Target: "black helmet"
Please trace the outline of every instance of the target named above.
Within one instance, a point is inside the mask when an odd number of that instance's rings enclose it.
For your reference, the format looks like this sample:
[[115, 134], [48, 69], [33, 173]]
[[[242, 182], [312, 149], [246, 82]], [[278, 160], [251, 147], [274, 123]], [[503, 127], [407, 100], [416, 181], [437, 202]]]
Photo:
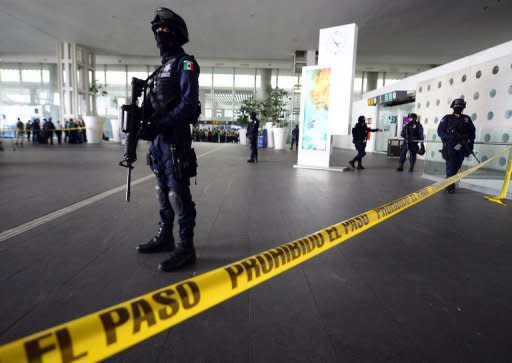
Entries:
[[362, 123], [366, 121], [365, 116], [362, 116], [362, 115], [358, 117], [358, 123]]
[[189, 40], [188, 30], [185, 22], [182, 17], [177, 14], [171, 10], [164, 7], [159, 7], [155, 12], [155, 16], [151, 23], [152, 28], [153, 32], [159, 27], [163, 26], [168, 28], [175, 36], [176, 40], [179, 45], [182, 45], [188, 42]]
[[450, 106], [450, 108], [454, 108], [457, 105], [462, 106], [460, 107], [464, 108], [466, 107], [466, 103], [464, 99], [460, 98], [458, 98], [453, 100]]
[[417, 120], [418, 117], [416, 113], [409, 113], [408, 116], [408, 118], [413, 118], [411, 119]]

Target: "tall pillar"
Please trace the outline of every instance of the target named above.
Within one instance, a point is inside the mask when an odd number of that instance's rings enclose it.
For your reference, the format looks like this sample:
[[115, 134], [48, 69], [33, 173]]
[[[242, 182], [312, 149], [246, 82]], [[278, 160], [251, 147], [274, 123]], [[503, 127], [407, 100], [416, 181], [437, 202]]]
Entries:
[[59, 112], [61, 120], [67, 119], [71, 117], [76, 118], [80, 115], [83, 119], [86, 115], [96, 115], [96, 94], [90, 88], [94, 81], [95, 59], [95, 53], [90, 49], [78, 45], [74, 43], [62, 42], [58, 42], [57, 47], [58, 87], [60, 98], [60, 108]]
[[306, 65], [309, 66], [313, 66], [317, 64], [317, 51], [315, 50], [307, 50], [306, 55]]
[[366, 72], [367, 82], [367, 86], [366, 90], [363, 91], [365, 92], [369, 92], [367, 91], [375, 90], [377, 87], [378, 76], [378, 72]]
[[269, 92], [271, 89], [271, 77], [272, 73], [271, 69], [264, 68], [262, 69], [258, 69], [258, 73], [260, 74], [260, 86], [258, 90], [257, 88], [257, 93], [256, 98], [260, 100], [264, 100], [269, 96]]

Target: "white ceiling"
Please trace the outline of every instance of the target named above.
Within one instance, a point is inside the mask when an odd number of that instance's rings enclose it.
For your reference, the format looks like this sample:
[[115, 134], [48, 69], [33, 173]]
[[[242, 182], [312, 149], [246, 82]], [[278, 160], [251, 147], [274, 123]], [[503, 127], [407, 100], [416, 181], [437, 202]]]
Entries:
[[359, 25], [358, 63], [440, 64], [476, 52], [512, 39], [512, 0], [316, 0], [177, 0], [170, 2], [142, 0], [0, 0], [0, 55], [25, 54], [54, 55], [56, 40], [74, 42], [97, 49], [97, 54], [136, 55], [158, 55], [149, 24], [157, 7], [166, 5], [181, 15], [188, 24], [191, 42], [186, 46], [188, 52], [204, 59], [259, 59], [290, 60], [297, 49], [317, 49], [319, 29], [354, 22]]

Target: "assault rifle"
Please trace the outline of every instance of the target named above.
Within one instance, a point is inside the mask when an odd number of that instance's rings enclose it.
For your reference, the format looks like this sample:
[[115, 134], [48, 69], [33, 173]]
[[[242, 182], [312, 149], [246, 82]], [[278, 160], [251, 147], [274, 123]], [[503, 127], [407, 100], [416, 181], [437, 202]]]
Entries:
[[[150, 75], [145, 81], [134, 77], [131, 83], [131, 100], [130, 104], [122, 105], [122, 131], [127, 134], [126, 141], [126, 151], [124, 155], [124, 159], [118, 164], [127, 168], [126, 197], [126, 201], [130, 202], [131, 186], [131, 171], [133, 168], [132, 164], [137, 160], [136, 150], [139, 139], [148, 140], [153, 140], [156, 135], [152, 121], [156, 119], [172, 108], [176, 101], [177, 97], [170, 99], [161, 110], [151, 114], [144, 108], [146, 97], [146, 91], [154, 76], [161, 68], [160, 67]], [[138, 107], [138, 99], [142, 95], [142, 106]]]
[[[131, 176], [132, 165], [137, 159], [136, 151], [138, 140], [145, 127], [147, 127], [147, 122], [144, 118], [144, 102], [147, 86], [147, 80], [143, 80], [133, 77], [131, 83], [131, 97], [130, 104], [126, 104], [121, 106], [122, 114], [121, 120], [122, 126], [122, 131], [127, 134], [126, 141], [126, 151], [124, 155], [124, 160], [118, 163], [121, 166], [127, 168], [126, 194], [126, 201], [130, 202]], [[142, 107], [138, 107], [138, 98], [143, 94]]]

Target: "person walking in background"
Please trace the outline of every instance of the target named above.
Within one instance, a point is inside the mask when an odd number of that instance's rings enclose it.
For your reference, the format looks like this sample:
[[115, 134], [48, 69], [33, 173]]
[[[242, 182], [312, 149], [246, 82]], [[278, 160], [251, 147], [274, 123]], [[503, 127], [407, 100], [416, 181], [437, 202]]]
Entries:
[[293, 150], [293, 146], [295, 142], [296, 148], [297, 151], [298, 149], [299, 131], [299, 127], [297, 124], [292, 131], [291, 144], [291, 148], [289, 149]]
[[41, 128], [40, 121], [38, 118], [34, 120], [32, 127], [33, 132], [32, 137], [32, 143], [39, 142]]
[[419, 150], [418, 142], [424, 140], [424, 135], [422, 126], [418, 120], [418, 116], [414, 113], [409, 113], [408, 118], [409, 122], [404, 126], [401, 132], [401, 137], [405, 138], [402, 147], [399, 161], [399, 165], [396, 171], [403, 171], [403, 167], [408, 151], [409, 153], [409, 159], [410, 161], [409, 172], [413, 172], [416, 159], [416, 155], [420, 149]]
[[23, 143], [25, 127], [22, 121], [18, 117], [16, 125], [15, 141], [15, 145], [23, 145]]
[[[443, 143], [442, 153], [443, 157], [446, 161], [446, 177], [448, 178], [458, 173], [465, 158], [473, 153], [473, 147], [476, 134], [474, 125], [472, 120], [469, 116], [462, 113], [466, 106], [466, 102], [461, 98], [452, 100], [451, 107], [454, 113], [445, 115], [440, 121], [437, 132]], [[455, 184], [451, 184], [445, 189], [449, 193], [455, 193]]]
[[60, 145], [62, 141], [62, 125], [60, 121], [61, 120], [57, 120], [55, 127], [55, 134], [57, 138], [58, 144]]
[[248, 162], [253, 163], [258, 161], [257, 149], [257, 145], [259, 125], [259, 121], [257, 118], [257, 113], [253, 111], [250, 113], [250, 117], [251, 121], [249, 123], [247, 130], [247, 138], [249, 139], [251, 152]]
[[46, 136], [49, 144], [53, 145], [53, 136], [55, 128], [55, 124], [54, 126], [51, 116], [48, 120], [47, 127], [47, 131]]
[[32, 125], [32, 121], [30, 120], [28, 120], [25, 127], [27, 138], [27, 142], [30, 142], [31, 138]]
[[356, 168], [355, 164], [358, 163], [357, 169], [361, 170], [365, 169], [362, 164], [362, 159], [366, 154], [365, 150], [367, 142], [368, 134], [370, 132], [375, 132], [382, 131], [379, 129], [372, 129], [367, 126], [365, 116], [359, 116], [357, 124], [352, 128], [353, 143], [358, 153], [349, 163], [352, 168]]

